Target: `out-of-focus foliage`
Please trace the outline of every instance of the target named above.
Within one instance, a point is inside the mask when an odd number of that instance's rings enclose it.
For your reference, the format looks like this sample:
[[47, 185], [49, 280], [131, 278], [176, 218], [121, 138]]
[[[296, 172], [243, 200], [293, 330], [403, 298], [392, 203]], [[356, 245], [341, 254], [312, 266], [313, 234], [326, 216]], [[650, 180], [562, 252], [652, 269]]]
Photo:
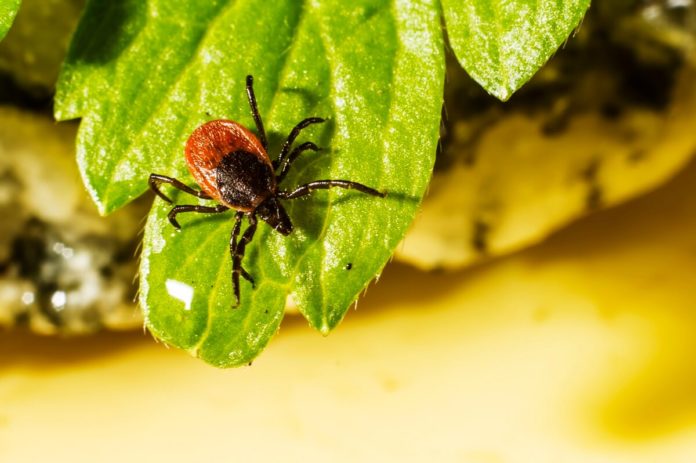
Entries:
[[0, 0], [0, 40], [3, 39], [7, 32], [10, 28], [13, 22], [19, 8], [21, 0]]

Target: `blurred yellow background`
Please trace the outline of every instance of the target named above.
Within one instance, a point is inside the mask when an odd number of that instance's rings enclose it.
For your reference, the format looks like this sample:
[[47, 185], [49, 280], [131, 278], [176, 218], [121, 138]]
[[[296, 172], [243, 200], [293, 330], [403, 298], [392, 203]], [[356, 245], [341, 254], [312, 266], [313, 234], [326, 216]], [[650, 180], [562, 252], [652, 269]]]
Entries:
[[324, 339], [297, 316], [286, 319], [280, 332], [252, 367], [219, 371], [155, 342], [142, 333], [113, 334], [71, 339], [43, 338], [11, 331], [0, 336], [0, 462], [57, 461], [278, 461], [453, 461], [477, 463], [696, 462], [696, 217], [696, 163], [671, 182], [643, 198], [592, 215], [553, 235], [542, 245], [456, 273], [426, 273], [392, 263], [336, 331]]

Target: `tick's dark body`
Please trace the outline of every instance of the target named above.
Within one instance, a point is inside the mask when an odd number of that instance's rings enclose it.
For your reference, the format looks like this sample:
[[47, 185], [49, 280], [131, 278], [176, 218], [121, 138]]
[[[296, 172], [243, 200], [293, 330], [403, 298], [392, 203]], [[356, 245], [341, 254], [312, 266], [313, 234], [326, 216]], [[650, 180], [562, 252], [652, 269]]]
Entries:
[[269, 193], [276, 189], [274, 172], [268, 164], [263, 162], [255, 155], [246, 151], [238, 150], [225, 155], [215, 170], [216, 178], [220, 194], [220, 201], [227, 204], [233, 205], [236, 210], [253, 210], [269, 197]]
[[[171, 199], [159, 191], [159, 184], [166, 183], [202, 199], [215, 199], [219, 206], [183, 205], [174, 206], [167, 217], [175, 228], [180, 229], [176, 216], [180, 213], [187, 212], [220, 213], [230, 209], [238, 211], [230, 242], [230, 251], [232, 258], [232, 279], [236, 302], [239, 303], [239, 275], [253, 283], [253, 279], [241, 265], [246, 245], [252, 240], [257, 224], [257, 215], [282, 235], [289, 235], [293, 228], [289, 217], [279, 201], [305, 196], [315, 190], [338, 187], [357, 190], [367, 194], [383, 197], [384, 194], [359, 183], [343, 180], [319, 180], [302, 185], [291, 191], [279, 190], [278, 185], [282, 182], [292, 163], [303, 152], [308, 150], [319, 151], [318, 147], [312, 142], [306, 142], [289, 151], [300, 131], [309, 125], [324, 121], [319, 118], [308, 118], [299, 123], [291, 132], [283, 146], [277, 161], [271, 161], [267, 153], [267, 139], [255, 100], [252, 77], [247, 75], [247, 93], [260, 139], [240, 124], [229, 120], [213, 120], [197, 128], [188, 139], [185, 149], [186, 162], [189, 170], [202, 191], [198, 191], [173, 178], [157, 174], [150, 174], [149, 185], [159, 197], [171, 203]], [[239, 240], [241, 221], [246, 216], [250, 224]]]

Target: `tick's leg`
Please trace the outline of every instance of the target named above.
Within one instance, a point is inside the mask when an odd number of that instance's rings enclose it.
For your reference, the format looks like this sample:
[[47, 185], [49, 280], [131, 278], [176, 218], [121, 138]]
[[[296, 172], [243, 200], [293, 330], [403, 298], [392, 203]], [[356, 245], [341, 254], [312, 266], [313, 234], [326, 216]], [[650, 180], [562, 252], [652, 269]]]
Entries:
[[169, 203], [173, 202], [170, 198], [161, 192], [159, 188], [159, 184], [165, 183], [169, 184], [173, 187], [185, 192], [203, 199], [211, 199], [209, 195], [202, 191], [198, 191], [186, 185], [180, 181], [171, 177], [157, 174], [150, 174], [148, 182], [151, 189], [161, 198]]
[[228, 209], [225, 205], [220, 205], [213, 207], [204, 206], [196, 205], [179, 205], [172, 208], [168, 214], [168, 218], [170, 222], [177, 230], [181, 228], [180, 225], [176, 219], [176, 216], [180, 213], [188, 212], [207, 213], [221, 213], [227, 211]]
[[[241, 221], [244, 215], [244, 212], [237, 212], [235, 216], [235, 225], [232, 231], [230, 242], [230, 252], [231, 256], [235, 256], [237, 245], [237, 239], [240, 232], [241, 226]], [[252, 284], [252, 288], [254, 286], [254, 282], [252, 277], [246, 272], [243, 267], [240, 267], [241, 271], [241, 275]]]
[[241, 229], [241, 222], [245, 213], [240, 211], [235, 214], [235, 224], [232, 230], [230, 242], [230, 252], [232, 256], [234, 256], [237, 244], [237, 239]]
[[242, 236], [238, 243], [236, 239], [238, 235], [241, 222], [241, 213], [237, 213], [237, 221], [233, 230], [230, 245], [230, 249], [232, 260], [232, 281], [235, 300], [235, 307], [239, 306], [240, 300], [240, 295], [239, 276], [241, 275], [246, 279], [254, 286], [253, 278], [242, 268], [242, 262], [245, 252], [246, 245], [250, 242], [254, 235], [257, 225], [257, 220], [254, 214], [248, 215], [249, 225]]
[[247, 74], [246, 81], [246, 88], [248, 99], [259, 136], [261, 142], [264, 150], [268, 151], [268, 144], [266, 135], [262, 120], [259, 113], [256, 100], [255, 95], [253, 88], [253, 76]]
[[278, 195], [281, 199], [293, 199], [310, 194], [312, 191], [320, 189], [328, 189], [336, 187], [356, 190], [371, 195], [381, 197], [385, 197], [387, 193], [380, 192], [374, 189], [359, 183], [345, 180], [320, 180], [301, 185], [291, 192], [283, 191], [279, 192]]
[[299, 123], [294, 127], [286, 140], [283, 145], [279, 156], [277, 160], [273, 162], [273, 166], [275, 170], [279, 166], [284, 165], [285, 159], [288, 155], [290, 148], [301, 131], [303, 129], [312, 124], [324, 122], [325, 120], [321, 118], [317, 117], [312, 117], [305, 119]]
[[252, 286], [252, 288], [255, 288], [255, 283], [253, 277], [242, 267], [240, 267], [242, 277], [249, 281]]
[[315, 151], [315, 152], [321, 149], [311, 142], [306, 142], [293, 149], [280, 167], [280, 171], [277, 177], [277, 184], [283, 181], [289, 170], [291, 165], [298, 156], [303, 152], [309, 150]]
[[243, 212], [237, 212], [235, 216], [235, 224], [232, 231], [230, 241], [230, 254], [233, 265], [232, 278], [233, 288], [236, 301], [235, 307], [239, 305], [239, 275], [234, 266], [237, 244], [237, 239], [241, 229], [241, 224], [244, 214]]

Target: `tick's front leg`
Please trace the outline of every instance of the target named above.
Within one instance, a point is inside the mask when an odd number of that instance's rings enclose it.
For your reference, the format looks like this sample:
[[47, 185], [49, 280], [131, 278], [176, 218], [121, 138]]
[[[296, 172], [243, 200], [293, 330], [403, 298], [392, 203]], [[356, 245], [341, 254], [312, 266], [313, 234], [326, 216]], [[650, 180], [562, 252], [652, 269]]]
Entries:
[[208, 213], [221, 213], [227, 211], [228, 209], [225, 205], [220, 205], [213, 207], [204, 206], [196, 205], [179, 205], [172, 208], [168, 214], [168, 218], [171, 224], [179, 231], [181, 227], [176, 218], [176, 216], [181, 213], [187, 212]]
[[182, 182], [174, 178], [154, 173], [150, 175], [148, 182], [149, 186], [154, 193], [168, 203], [172, 203], [174, 202], [159, 189], [159, 185], [165, 183], [169, 184], [173, 187], [187, 193], [203, 199], [211, 199], [209, 195], [202, 191], [198, 191], [186, 185]]

